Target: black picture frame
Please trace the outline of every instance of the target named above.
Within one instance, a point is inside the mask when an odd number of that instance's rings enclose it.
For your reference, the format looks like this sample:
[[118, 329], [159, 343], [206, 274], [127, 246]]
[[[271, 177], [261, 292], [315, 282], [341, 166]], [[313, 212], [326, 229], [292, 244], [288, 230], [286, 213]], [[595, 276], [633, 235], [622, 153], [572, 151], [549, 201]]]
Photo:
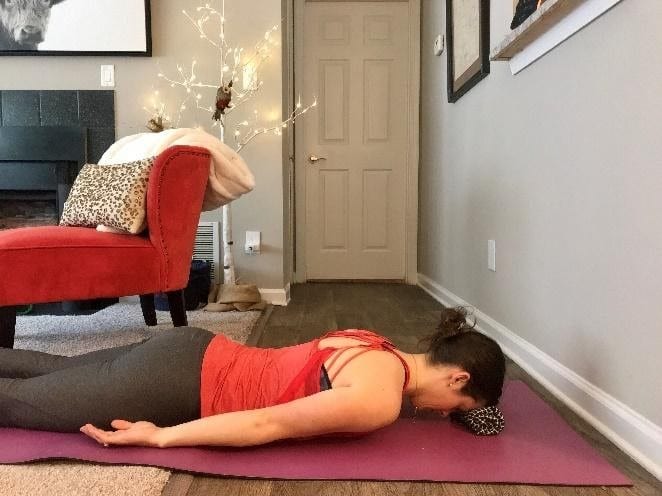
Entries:
[[[80, 36], [74, 20], [71, 26], [62, 25], [62, 19], [76, 19], [71, 15], [62, 16], [62, 11], [58, 12], [60, 19], [59, 31], [68, 33], [64, 37], [60, 35], [57, 49], [40, 49], [38, 46], [50, 41], [48, 37], [49, 31], [53, 31], [51, 9], [75, 8], [82, 0], [52, 0], [48, 3], [29, 3], [36, 11], [20, 17], [33, 19], [33, 25], [23, 27], [15, 25], [11, 30], [3, 23], [2, 18], [10, 19], [9, 10], [0, 19], [0, 56], [129, 56], [148, 57], [152, 56], [151, 15], [150, 0], [126, 0], [122, 6], [113, 0], [99, 0], [89, 1], [85, 6], [94, 17], [86, 19], [85, 28], [100, 30], [107, 29], [108, 31], [97, 31], [96, 36]], [[126, 22], [133, 15], [138, 17], [135, 28], [128, 37], [118, 26], [125, 29], [132, 24]], [[4, 0], [0, 0], [0, 9], [8, 9]], [[36, 30], [41, 34], [30, 37], [29, 33]], [[144, 27], [140, 21], [144, 11]], [[113, 35], [117, 42], [117, 46], [113, 46]], [[15, 2], [13, 7], [17, 9], [19, 4]], [[16, 38], [23, 38], [20, 44]], [[40, 36], [43, 41], [36, 41]]]
[[467, 70], [458, 76], [454, 73], [456, 44], [454, 38], [453, 3], [458, 0], [446, 0], [446, 26], [447, 52], [447, 84], [448, 102], [454, 103], [488, 75], [490, 71], [489, 49], [490, 45], [490, 0], [477, 0], [479, 9], [479, 23], [474, 27], [478, 30], [479, 38], [479, 53], [476, 59]]

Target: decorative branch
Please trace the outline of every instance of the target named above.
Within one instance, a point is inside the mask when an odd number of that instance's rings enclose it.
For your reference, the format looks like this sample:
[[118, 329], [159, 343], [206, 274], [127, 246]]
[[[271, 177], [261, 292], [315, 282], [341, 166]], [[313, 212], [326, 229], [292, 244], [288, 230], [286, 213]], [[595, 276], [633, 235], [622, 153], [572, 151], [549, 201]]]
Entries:
[[[315, 99], [312, 104], [304, 108], [301, 106], [300, 97], [294, 111], [290, 115], [290, 117], [279, 124], [271, 127], [257, 127], [257, 111], [255, 111], [255, 127], [248, 127], [250, 125], [248, 121], [244, 121], [238, 124], [235, 128], [234, 137], [236, 145], [236, 151], [239, 152], [256, 137], [262, 134], [266, 134], [272, 132], [278, 136], [282, 135], [282, 129], [287, 128], [290, 123], [294, 122], [296, 118], [306, 113], [311, 109], [317, 106], [317, 100]], [[246, 127], [246, 129], [243, 134], [239, 128]]]
[[[256, 43], [250, 55], [245, 55], [243, 48], [231, 46], [226, 40], [225, 31], [225, 0], [221, 0], [221, 10], [214, 9], [207, 3], [203, 6], [198, 6], [194, 15], [182, 9], [182, 13], [194, 28], [199, 36], [218, 52], [220, 67], [218, 75], [218, 81], [213, 84], [198, 80], [196, 73], [197, 60], [193, 60], [188, 71], [178, 63], [176, 76], [168, 76], [159, 68], [158, 78], [173, 88], [184, 91], [184, 97], [178, 106], [176, 119], [172, 119], [165, 112], [165, 104], [158, 102], [158, 92], [155, 92], [155, 101], [151, 110], [152, 118], [148, 124], [158, 129], [160, 123], [173, 123], [175, 127], [179, 127], [183, 112], [189, 108], [213, 115], [212, 127], [218, 126], [220, 141], [225, 142], [226, 117], [247, 103], [260, 92], [264, 85], [259, 76], [261, 67], [270, 57], [272, 48], [279, 45], [273, 36], [280, 26], [274, 26], [265, 32], [263, 37]], [[273, 133], [280, 136], [283, 129], [317, 105], [316, 98], [310, 106], [302, 107], [300, 96], [296, 106], [287, 119], [274, 126], [258, 126], [258, 112], [254, 109], [254, 117], [252, 126], [246, 119], [235, 127], [234, 137], [236, 151], [240, 151], [259, 135]], [[224, 284], [236, 284], [233, 252], [231, 205], [226, 203], [223, 207]], [[202, 92], [210, 89], [216, 90], [215, 106], [201, 105]], [[208, 35], [206, 29], [209, 23], [217, 19], [220, 24], [220, 32], [217, 39]], [[240, 91], [239, 79], [244, 79]]]

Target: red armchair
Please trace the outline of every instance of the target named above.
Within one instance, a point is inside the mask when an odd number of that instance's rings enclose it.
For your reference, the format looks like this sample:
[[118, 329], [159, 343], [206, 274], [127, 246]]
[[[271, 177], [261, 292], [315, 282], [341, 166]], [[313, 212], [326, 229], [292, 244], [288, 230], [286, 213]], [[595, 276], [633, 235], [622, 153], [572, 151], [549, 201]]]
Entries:
[[153, 293], [164, 292], [168, 295], [171, 317], [175, 326], [187, 326], [183, 292], [188, 280], [196, 231], [209, 172], [210, 156], [207, 149], [187, 146], [173, 146], [161, 153], [156, 159], [149, 177], [147, 193], [147, 231], [141, 235], [128, 235], [99, 232], [95, 228], [54, 226], [28, 227], [0, 231], [0, 347], [13, 347], [17, 306], [25, 304], [139, 295], [146, 325], [157, 325]]

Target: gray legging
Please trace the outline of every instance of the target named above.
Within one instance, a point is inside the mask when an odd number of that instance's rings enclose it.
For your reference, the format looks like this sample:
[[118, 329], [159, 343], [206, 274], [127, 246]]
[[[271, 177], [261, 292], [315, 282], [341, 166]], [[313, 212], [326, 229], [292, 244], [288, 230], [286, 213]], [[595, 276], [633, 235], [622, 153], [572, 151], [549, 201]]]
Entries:
[[200, 377], [203, 355], [213, 335], [210, 331], [189, 327], [178, 327], [138, 343], [116, 348], [101, 350], [78, 356], [67, 357], [32, 351], [0, 348], [0, 427], [14, 427], [65, 432], [74, 432], [87, 422], [108, 430], [111, 420], [118, 418], [132, 421], [147, 420], [161, 426], [173, 425], [195, 419], [200, 417]]

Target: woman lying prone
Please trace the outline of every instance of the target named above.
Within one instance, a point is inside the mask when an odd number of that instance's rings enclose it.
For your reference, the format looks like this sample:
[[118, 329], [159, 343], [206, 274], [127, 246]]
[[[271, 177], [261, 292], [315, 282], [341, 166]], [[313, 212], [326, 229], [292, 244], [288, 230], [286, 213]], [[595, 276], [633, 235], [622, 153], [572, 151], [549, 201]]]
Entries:
[[437, 332], [430, 337], [427, 352], [416, 354], [400, 351], [389, 340], [370, 331], [354, 329], [330, 332], [310, 342], [283, 348], [262, 349], [242, 345], [205, 330], [187, 327], [175, 328], [136, 344], [66, 358], [33, 351], [0, 348], [0, 426], [68, 432], [79, 430], [102, 444], [163, 447], [208, 445], [223, 446], [257, 445], [288, 438], [301, 438], [338, 433], [363, 433], [387, 426], [398, 418], [404, 398], [408, 398], [414, 407], [433, 410], [444, 416], [496, 405], [501, 395], [505, 369], [504, 355], [496, 342], [468, 326], [464, 309], [459, 308], [443, 310]]

